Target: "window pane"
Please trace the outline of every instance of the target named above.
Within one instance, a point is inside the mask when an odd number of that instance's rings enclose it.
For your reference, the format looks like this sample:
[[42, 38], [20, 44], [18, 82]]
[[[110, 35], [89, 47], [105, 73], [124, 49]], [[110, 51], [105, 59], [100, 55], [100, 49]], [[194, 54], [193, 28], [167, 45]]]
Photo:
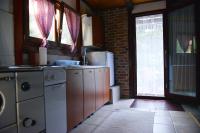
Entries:
[[[37, 24], [34, 14], [34, 10], [35, 10], [33, 5], [33, 1], [31, 0], [29, 0], [29, 36], [38, 38], [42, 38], [42, 36], [37, 25]], [[53, 21], [49, 36], [47, 40], [54, 41], [55, 41], [55, 24], [54, 19], [53, 17]]]
[[64, 13], [63, 18], [63, 23], [62, 30], [61, 43], [63, 44], [72, 45], [73, 43], [70, 33], [68, 27], [66, 19], [66, 15]]

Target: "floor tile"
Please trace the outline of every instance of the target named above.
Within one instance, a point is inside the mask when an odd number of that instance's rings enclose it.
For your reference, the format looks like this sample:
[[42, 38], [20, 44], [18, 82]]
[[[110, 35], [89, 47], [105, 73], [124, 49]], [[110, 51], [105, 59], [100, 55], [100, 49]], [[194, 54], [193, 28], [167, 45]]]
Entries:
[[155, 117], [158, 116], [167, 117], [171, 117], [169, 111], [156, 111], [155, 113]]
[[176, 125], [179, 126], [196, 126], [196, 125], [195, 121], [191, 118], [190, 117], [186, 118], [182, 117], [174, 117], [176, 118], [172, 118], [173, 123], [176, 127]]
[[85, 124], [84, 123], [80, 125], [75, 128], [71, 131], [69, 132], [72, 133], [93, 133], [93, 132], [96, 127], [97, 126]]
[[101, 109], [96, 112], [94, 114], [95, 117], [105, 117], [103, 118], [107, 117], [112, 114], [113, 111], [107, 110], [103, 110]]
[[108, 121], [104, 123], [98, 128], [102, 129], [106, 129], [107, 132], [105, 133], [111, 133], [108, 131], [117, 129], [121, 132], [119, 133], [153, 133], [153, 125], [152, 123], [142, 122], [128, 122], [120, 121], [116, 122], [118, 121], [110, 122], [112, 121]]
[[183, 106], [182, 108], [181, 104], [176, 103], [166, 100], [158, 100], [142, 99], [136, 99], [131, 105], [132, 108], [142, 108], [154, 110], [169, 110], [180, 111], [184, 111]]
[[188, 126], [184, 126], [186, 125], [182, 126], [178, 125], [180, 126], [175, 126], [176, 132], [177, 133], [200, 133], [200, 127], [196, 126], [190, 126], [192, 125]]
[[105, 117], [93, 116], [90, 117], [83, 122], [83, 123], [93, 125], [99, 125], [104, 121]]
[[157, 124], [154, 124], [153, 129], [153, 133], [176, 133], [174, 128], [173, 125]]
[[200, 133], [200, 129], [196, 123], [194, 121], [187, 112], [179, 111], [171, 111], [155, 110], [139, 109], [129, 108], [128, 104], [130, 104], [131, 100], [126, 101], [125, 99], [114, 105], [106, 105], [100, 109], [76, 128], [72, 130], [73, 131], [69, 133]]
[[189, 118], [190, 117], [188, 113], [187, 112], [179, 111], [170, 111], [170, 114], [172, 118], [177, 117]]
[[125, 130], [121, 128], [109, 127], [100, 127], [96, 129], [93, 133], [126, 133], [122, 130]]
[[173, 125], [173, 121], [172, 121], [171, 117], [159, 116], [155, 116], [154, 119], [154, 123], [156, 124], [160, 124]]

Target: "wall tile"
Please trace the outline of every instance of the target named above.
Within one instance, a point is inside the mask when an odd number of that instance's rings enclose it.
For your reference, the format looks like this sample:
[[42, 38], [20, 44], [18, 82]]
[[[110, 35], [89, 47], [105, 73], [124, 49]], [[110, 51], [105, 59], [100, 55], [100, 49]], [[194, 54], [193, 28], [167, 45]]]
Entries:
[[48, 60], [47, 58], [49, 64], [53, 64], [56, 60], [69, 60], [72, 58], [67, 56], [53, 55], [49, 55], [47, 56]]
[[0, 11], [0, 18], [4, 18], [2, 19], [0, 19], [0, 55], [14, 55], [14, 32], [13, 19], [13, 15], [6, 12]]
[[0, 55], [0, 66], [8, 66], [16, 64], [15, 63], [14, 55]]
[[1, 0], [0, 6], [0, 10], [6, 11], [11, 13], [12, 11], [13, 13], [13, 0]]

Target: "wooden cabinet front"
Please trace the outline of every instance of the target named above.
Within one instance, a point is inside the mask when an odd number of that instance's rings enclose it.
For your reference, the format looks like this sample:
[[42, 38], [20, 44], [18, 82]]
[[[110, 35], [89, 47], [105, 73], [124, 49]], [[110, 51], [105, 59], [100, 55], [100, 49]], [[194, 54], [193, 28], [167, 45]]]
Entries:
[[67, 110], [68, 128], [69, 130], [76, 126], [77, 125], [81, 122], [83, 121], [83, 79], [82, 70], [67, 70], [67, 104]]
[[104, 68], [98, 68], [100, 69], [95, 69], [95, 77], [96, 91], [96, 110], [100, 108], [102, 105], [103, 107], [104, 101], [104, 88], [105, 84], [104, 80], [105, 82]]
[[109, 102], [110, 96], [110, 69], [108, 68], [104, 68], [104, 73], [105, 71], [104, 75], [105, 74], [104, 78], [105, 76], [105, 80], [104, 93], [104, 104], [108, 102]]
[[95, 80], [94, 69], [85, 69], [83, 70], [84, 80], [83, 78], [84, 82], [84, 118], [86, 118], [91, 115], [91, 114], [95, 112]]
[[103, 21], [101, 17], [99, 16], [89, 16], [85, 14], [81, 16], [82, 20], [82, 36], [83, 46], [90, 46], [103, 47], [104, 45], [104, 30]]
[[103, 47], [104, 43], [104, 29], [103, 22], [100, 16], [92, 16], [92, 25], [93, 31], [92, 29], [93, 37], [93, 45], [97, 46], [98, 47]]

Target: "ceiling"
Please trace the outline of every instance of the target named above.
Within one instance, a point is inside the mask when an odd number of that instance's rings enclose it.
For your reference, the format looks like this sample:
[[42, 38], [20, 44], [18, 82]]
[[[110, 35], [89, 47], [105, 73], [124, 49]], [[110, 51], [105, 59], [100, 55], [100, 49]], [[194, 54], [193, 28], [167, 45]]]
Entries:
[[139, 4], [149, 2], [158, 1], [160, 0], [83, 0], [85, 1], [91, 6], [94, 8], [103, 9], [114, 8], [118, 7], [122, 7], [126, 5], [127, 1], [131, 1], [133, 4]]

